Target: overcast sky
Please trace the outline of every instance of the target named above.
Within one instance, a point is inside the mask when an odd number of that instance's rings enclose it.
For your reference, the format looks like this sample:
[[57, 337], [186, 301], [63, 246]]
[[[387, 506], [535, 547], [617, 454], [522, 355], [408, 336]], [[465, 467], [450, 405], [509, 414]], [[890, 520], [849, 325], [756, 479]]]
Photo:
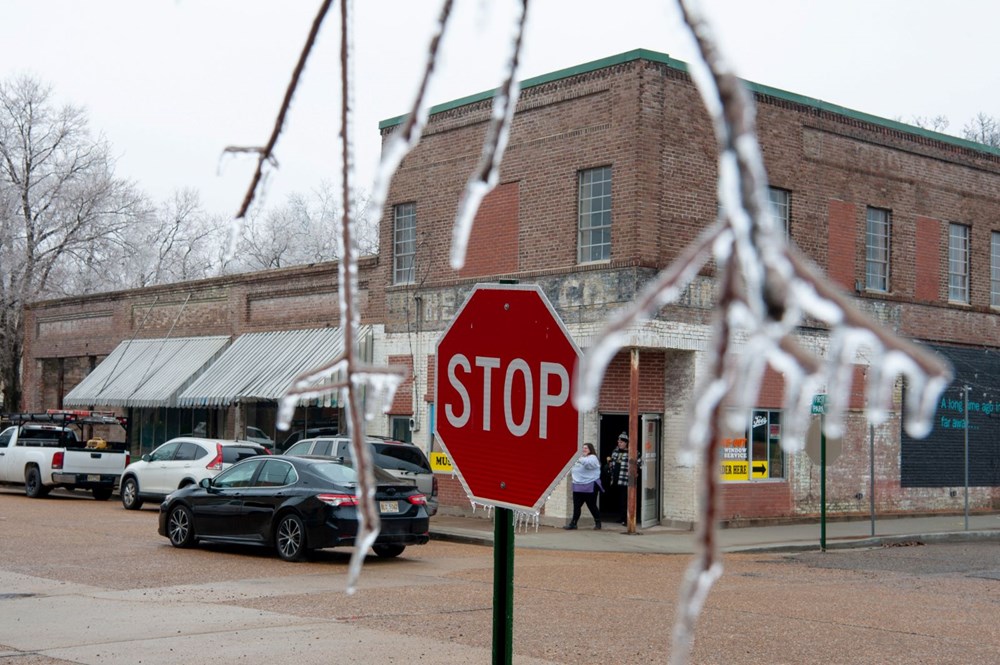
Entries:
[[[241, 202], [254, 166], [249, 158], [221, 157], [226, 145], [262, 145], [267, 139], [293, 67], [320, 1], [315, 0], [6, 0], [0, 4], [0, 79], [27, 73], [51, 85], [58, 100], [85, 107], [95, 132], [105, 135], [118, 157], [117, 175], [133, 180], [160, 202], [182, 187], [196, 187], [209, 210], [232, 215]], [[976, 0], [702, 0], [724, 47], [743, 78], [888, 118], [947, 115], [954, 134], [979, 111], [1000, 117], [1000, 70], [998, 66], [1000, 1]], [[690, 62], [693, 49], [672, 2], [641, 0], [532, 0], [521, 75], [528, 78], [639, 48], [659, 51]], [[378, 122], [408, 111], [441, 2], [410, 0], [355, 0], [355, 85], [358, 186], [369, 187], [379, 149]], [[276, 154], [281, 167], [268, 180], [267, 203], [279, 202], [292, 191], [307, 192], [323, 180], [335, 180], [339, 77], [338, 9], [335, 4], [305, 74]], [[455, 0], [458, 8], [441, 73], [431, 93], [433, 104], [496, 88], [509, 45], [511, 0]]]

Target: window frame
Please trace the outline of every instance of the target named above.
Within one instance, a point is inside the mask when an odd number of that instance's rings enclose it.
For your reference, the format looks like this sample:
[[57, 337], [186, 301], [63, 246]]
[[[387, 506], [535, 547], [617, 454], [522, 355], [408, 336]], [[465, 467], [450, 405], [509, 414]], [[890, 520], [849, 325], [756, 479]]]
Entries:
[[[578, 190], [577, 233], [577, 260], [579, 264], [593, 263], [611, 260], [612, 244], [611, 233], [613, 224], [612, 205], [613, 170], [611, 165], [607, 165], [579, 170], [577, 177]], [[600, 190], [598, 194], [594, 195], [595, 186], [599, 186]], [[599, 242], [594, 242], [595, 235], [599, 238]], [[595, 219], [601, 223], [594, 224]]]
[[948, 244], [948, 301], [952, 303], [970, 304], [970, 262], [971, 226], [957, 223], [949, 223]]
[[990, 301], [991, 307], [1000, 308], [1000, 232], [996, 231], [991, 231], [991, 262]]
[[416, 230], [416, 202], [405, 202], [393, 206], [393, 284], [413, 284], [415, 280]]
[[[866, 252], [865, 261], [865, 290], [883, 293], [890, 293], [891, 265], [891, 238], [892, 230], [891, 211], [887, 209], [869, 206], [866, 209], [865, 248]], [[876, 215], [882, 219], [872, 217]], [[873, 224], [878, 227], [873, 229]]]
[[[771, 205], [772, 215], [783, 228], [785, 239], [790, 238], [790, 217], [792, 193], [791, 190], [777, 187], [769, 186], [768, 190], [769, 204]], [[783, 201], [776, 201], [774, 197], [779, 194]]]

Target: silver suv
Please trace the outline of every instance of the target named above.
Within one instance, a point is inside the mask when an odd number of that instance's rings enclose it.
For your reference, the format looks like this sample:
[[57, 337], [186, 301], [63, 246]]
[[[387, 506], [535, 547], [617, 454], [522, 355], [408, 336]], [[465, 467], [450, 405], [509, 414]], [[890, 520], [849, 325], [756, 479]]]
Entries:
[[[415, 481], [419, 490], [427, 497], [426, 508], [429, 516], [436, 514], [438, 507], [438, 479], [432, 471], [426, 456], [419, 447], [413, 444], [399, 441], [369, 437], [368, 441], [372, 447], [375, 464], [397, 478], [410, 479]], [[351, 443], [348, 437], [320, 437], [301, 440], [290, 447], [282, 454], [298, 456], [316, 456], [338, 458], [347, 461], [351, 460]]]

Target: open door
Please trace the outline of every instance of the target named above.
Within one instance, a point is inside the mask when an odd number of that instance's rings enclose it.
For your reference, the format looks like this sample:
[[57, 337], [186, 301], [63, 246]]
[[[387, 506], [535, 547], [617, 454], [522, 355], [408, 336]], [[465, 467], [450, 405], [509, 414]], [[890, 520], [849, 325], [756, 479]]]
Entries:
[[642, 435], [640, 439], [641, 449], [639, 454], [642, 461], [641, 476], [639, 484], [640, 494], [638, 498], [641, 505], [639, 512], [640, 527], [644, 528], [658, 524], [660, 519], [660, 485], [659, 480], [662, 476], [660, 466], [661, 426], [661, 416], [657, 414], [641, 414], [641, 427]]

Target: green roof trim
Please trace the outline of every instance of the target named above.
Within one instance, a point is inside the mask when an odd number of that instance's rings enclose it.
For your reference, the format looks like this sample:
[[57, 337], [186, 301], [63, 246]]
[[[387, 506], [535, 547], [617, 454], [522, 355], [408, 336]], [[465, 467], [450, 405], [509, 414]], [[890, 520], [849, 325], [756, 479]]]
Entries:
[[[996, 148], [973, 141], [895, 121], [766, 85], [744, 80], [745, 85], [752, 92], [891, 129], [937, 141], [993, 155], [1000, 156], [1000, 148]], [[637, 60], [644, 60], [664, 64], [673, 69], [687, 73], [690, 65], [666, 54], [645, 49], [635, 49], [630, 51], [523, 80], [520, 85], [522, 90], [570, 77]], [[495, 89], [471, 95], [431, 107], [430, 115], [491, 99], [495, 93]], [[380, 130], [401, 124], [407, 118], [405, 114], [378, 122]]]

